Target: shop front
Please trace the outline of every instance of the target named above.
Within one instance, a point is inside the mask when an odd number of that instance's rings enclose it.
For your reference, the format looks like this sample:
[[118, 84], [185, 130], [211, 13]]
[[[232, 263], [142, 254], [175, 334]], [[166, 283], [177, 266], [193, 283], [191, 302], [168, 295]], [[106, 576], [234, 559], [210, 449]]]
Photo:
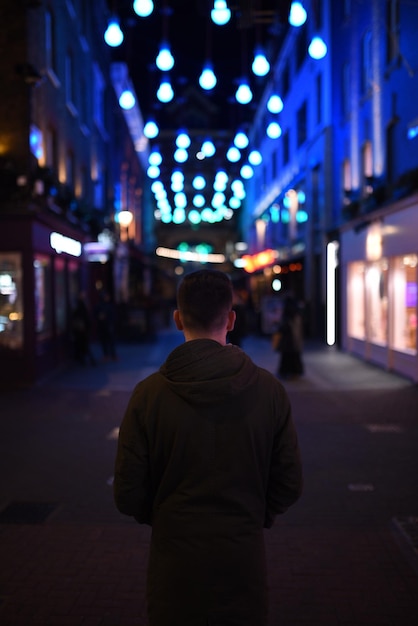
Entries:
[[418, 194], [374, 214], [372, 219], [359, 220], [342, 230], [340, 245], [342, 320], [342, 347], [349, 352], [394, 372], [418, 382], [417, 304], [418, 270]]
[[84, 234], [53, 216], [28, 213], [14, 216], [4, 214], [0, 219], [0, 387], [18, 387], [32, 384], [55, 370], [71, 357], [70, 313], [78, 294], [86, 288], [87, 277], [82, 252]]

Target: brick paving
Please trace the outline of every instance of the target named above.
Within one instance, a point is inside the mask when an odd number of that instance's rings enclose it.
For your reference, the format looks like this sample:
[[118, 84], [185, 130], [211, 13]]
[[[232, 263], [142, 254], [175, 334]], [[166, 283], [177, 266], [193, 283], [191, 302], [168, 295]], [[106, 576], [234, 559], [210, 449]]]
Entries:
[[[418, 547], [417, 542], [418, 494], [418, 386], [333, 349], [308, 344], [304, 355], [306, 374], [302, 379], [285, 383], [291, 398], [300, 438], [305, 471], [305, 491], [300, 501], [266, 533], [271, 605], [270, 626], [408, 626], [418, 622]], [[29, 390], [0, 392], [1, 411], [0, 430], [0, 626], [145, 626], [145, 577], [150, 531], [119, 514], [113, 505], [111, 487], [117, 429], [134, 383], [155, 369], [181, 337], [165, 332], [157, 342], [119, 346], [119, 362], [84, 368], [73, 366]], [[243, 347], [261, 365], [274, 372], [277, 360], [266, 338], [249, 337]]]

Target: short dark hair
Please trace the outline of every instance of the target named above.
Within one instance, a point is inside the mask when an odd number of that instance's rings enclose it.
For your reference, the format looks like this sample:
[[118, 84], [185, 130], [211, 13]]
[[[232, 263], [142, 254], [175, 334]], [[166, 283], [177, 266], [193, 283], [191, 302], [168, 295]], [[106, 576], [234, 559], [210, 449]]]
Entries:
[[197, 330], [210, 330], [219, 328], [226, 322], [228, 314], [232, 307], [233, 295], [232, 283], [227, 274], [217, 270], [203, 269], [185, 275], [180, 284], [177, 293], [177, 306], [181, 313], [185, 327]]

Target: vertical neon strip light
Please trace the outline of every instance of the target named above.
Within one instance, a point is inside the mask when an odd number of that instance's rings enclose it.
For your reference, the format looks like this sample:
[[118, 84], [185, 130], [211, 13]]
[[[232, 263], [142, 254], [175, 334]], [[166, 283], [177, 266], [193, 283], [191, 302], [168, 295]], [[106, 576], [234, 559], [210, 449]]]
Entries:
[[338, 265], [338, 260], [337, 256], [339, 244], [335, 241], [327, 243], [327, 258], [326, 279], [327, 285], [326, 308], [327, 313], [326, 320], [326, 338], [327, 344], [331, 346], [335, 344], [336, 336], [336, 269]]

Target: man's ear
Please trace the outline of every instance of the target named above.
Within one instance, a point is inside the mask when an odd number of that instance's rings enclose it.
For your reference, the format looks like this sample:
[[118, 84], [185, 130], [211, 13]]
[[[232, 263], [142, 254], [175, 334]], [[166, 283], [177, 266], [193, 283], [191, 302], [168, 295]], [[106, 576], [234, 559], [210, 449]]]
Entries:
[[179, 331], [182, 331], [184, 329], [183, 326], [180, 316], [180, 312], [177, 308], [173, 313], [173, 319], [175, 323], [176, 327]]
[[229, 332], [233, 330], [235, 324], [236, 316], [236, 312], [233, 310], [231, 310], [228, 314], [228, 318], [227, 331]]

